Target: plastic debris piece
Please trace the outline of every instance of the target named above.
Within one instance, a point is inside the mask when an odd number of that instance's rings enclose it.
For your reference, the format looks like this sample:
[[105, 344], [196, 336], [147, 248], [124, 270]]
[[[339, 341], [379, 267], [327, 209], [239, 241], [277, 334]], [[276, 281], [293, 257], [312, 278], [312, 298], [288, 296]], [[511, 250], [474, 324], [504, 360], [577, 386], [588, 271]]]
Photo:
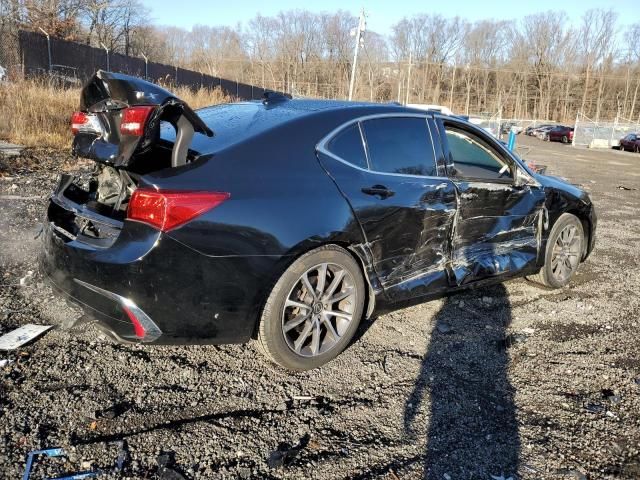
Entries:
[[0, 350], [14, 350], [31, 341], [53, 327], [50, 325], [44, 325], [26, 324], [0, 337]]
[[96, 418], [100, 418], [113, 419], [121, 415], [132, 408], [133, 404], [130, 402], [125, 401], [114, 404], [106, 409], [100, 410], [96, 412]]
[[26, 275], [19, 280], [19, 286], [21, 286], [22, 287], [27, 285], [27, 283], [29, 283], [33, 275], [33, 271], [28, 271]]
[[270, 454], [267, 463], [270, 468], [277, 468], [289, 465], [305, 447], [309, 444], [310, 436], [307, 434], [300, 439], [300, 440], [296, 445], [292, 446], [286, 443], [279, 445], [277, 449]]
[[116, 459], [116, 471], [122, 471], [126, 462], [129, 458], [128, 446], [126, 440], [121, 440], [114, 443], [118, 448], [118, 455]]
[[13, 363], [13, 360], [6, 359], [2, 359], [1, 361], [0, 359], [0, 368], [3, 368]]
[[[29, 480], [32, 468], [35, 462], [36, 457], [43, 455], [51, 458], [64, 457], [66, 452], [61, 448], [51, 448], [49, 449], [37, 450], [31, 451], [28, 455], [24, 474], [23, 475], [22, 480]], [[50, 478], [46, 480], [78, 480], [97, 477], [102, 472], [98, 471], [87, 471], [85, 472], [81, 472], [60, 477]]]
[[175, 464], [175, 452], [166, 452], [158, 456], [156, 461], [159, 467], [157, 473], [157, 478], [161, 480], [186, 480], [185, 476], [174, 468], [173, 467]]
[[628, 187], [621, 185], [620, 185], [616, 187], [618, 188], [616, 189], [627, 191], [631, 191], [638, 190], [635, 188]]
[[452, 332], [452, 327], [448, 323], [440, 322], [436, 325], [437, 330], [442, 334], [447, 334]]

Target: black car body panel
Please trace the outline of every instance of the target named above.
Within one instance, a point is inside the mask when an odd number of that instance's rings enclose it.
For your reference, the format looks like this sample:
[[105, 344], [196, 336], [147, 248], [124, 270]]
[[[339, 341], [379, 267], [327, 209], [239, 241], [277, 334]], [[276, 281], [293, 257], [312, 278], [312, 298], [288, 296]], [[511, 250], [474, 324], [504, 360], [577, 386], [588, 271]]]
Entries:
[[[131, 88], [147, 92], [140, 96], [161, 105], [169, 99], [174, 107], [189, 113], [194, 130], [186, 165], [167, 162], [177, 135], [172, 128], [154, 124], [155, 133], [109, 168], [131, 178], [136, 187], [166, 191], [202, 191], [229, 192], [229, 199], [173, 230], [163, 232], [145, 223], [128, 219], [125, 206], [107, 207], [95, 199], [95, 186], [84, 190], [74, 178], [63, 177], [49, 204], [41, 260], [43, 271], [55, 285], [118, 338], [156, 343], [241, 343], [254, 336], [261, 311], [274, 283], [298, 256], [320, 245], [336, 244], [347, 248], [360, 264], [368, 287], [368, 317], [457, 289], [532, 273], [539, 270], [551, 225], [564, 211], [577, 214], [590, 234], [584, 257], [593, 249], [596, 221], [592, 204], [583, 190], [556, 179], [536, 174], [481, 129], [459, 119], [392, 105], [306, 100], [273, 99], [206, 108], [195, 112], [169, 93], [122, 76], [111, 78], [104, 71], [98, 79], [107, 85], [110, 95], [117, 91], [121, 109], [132, 103]], [[380, 117], [420, 118], [426, 124], [435, 164], [431, 175], [383, 173], [354, 165], [324, 148], [335, 133], [363, 119]], [[515, 178], [493, 182], [459, 176], [444, 130], [449, 121], [479, 137], [508, 162]], [[138, 335], [127, 312], [130, 307], [145, 313], [159, 333], [148, 338]], [[108, 164], [97, 149], [84, 149], [82, 139], [75, 141], [75, 153]], [[105, 96], [85, 94], [84, 107], [91, 110], [94, 100]], [[97, 89], [95, 78], [88, 88]], [[107, 114], [118, 116], [118, 109]]]

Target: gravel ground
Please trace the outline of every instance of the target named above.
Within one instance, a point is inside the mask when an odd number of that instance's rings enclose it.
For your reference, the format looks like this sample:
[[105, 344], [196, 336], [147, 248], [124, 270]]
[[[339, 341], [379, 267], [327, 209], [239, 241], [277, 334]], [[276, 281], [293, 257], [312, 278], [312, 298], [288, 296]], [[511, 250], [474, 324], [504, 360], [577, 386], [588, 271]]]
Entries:
[[[549, 292], [523, 280], [471, 291], [396, 312], [363, 324], [350, 348], [323, 369], [292, 375], [265, 362], [252, 346], [144, 347], [112, 343], [91, 324], [65, 330], [64, 326], [81, 314], [53, 295], [36, 270], [37, 241], [33, 238], [58, 170], [76, 168], [76, 163], [61, 152], [27, 152], [20, 158], [0, 160], [0, 334], [27, 323], [54, 324], [58, 327], [16, 352], [0, 353], [0, 357], [14, 361], [0, 369], [0, 478], [20, 478], [28, 451], [57, 445], [66, 449], [66, 460], [41, 460], [33, 478], [99, 467], [115, 478], [262, 478], [512, 479], [575, 479], [640, 478], [640, 296], [640, 156], [618, 152], [594, 152], [519, 137], [519, 142], [532, 148], [526, 157], [549, 167], [549, 172], [583, 185], [590, 192], [599, 212], [597, 248], [568, 288]], [[113, 469], [121, 445], [128, 451], [122, 472]]]

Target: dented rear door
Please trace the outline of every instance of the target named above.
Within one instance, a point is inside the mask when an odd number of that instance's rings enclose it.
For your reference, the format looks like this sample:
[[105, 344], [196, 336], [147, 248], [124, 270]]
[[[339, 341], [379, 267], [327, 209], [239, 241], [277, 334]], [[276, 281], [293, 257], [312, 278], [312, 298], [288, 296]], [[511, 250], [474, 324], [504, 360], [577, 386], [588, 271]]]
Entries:
[[517, 182], [519, 165], [486, 135], [461, 122], [440, 118], [438, 122], [439, 132], [447, 160], [447, 172], [457, 188], [458, 206], [451, 239], [451, 269], [453, 280], [460, 286], [491, 277], [509, 276], [536, 269], [541, 246], [540, 235], [545, 218], [544, 202], [545, 198], [544, 191], [534, 182]]
[[439, 169], [426, 117], [421, 115], [384, 114], [364, 118], [346, 125], [323, 141], [318, 148], [318, 158], [349, 202], [362, 229], [372, 256], [375, 270], [386, 293], [392, 301], [404, 300], [449, 288], [447, 265], [449, 257], [449, 239], [456, 209], [456, 189], [452, 182]]

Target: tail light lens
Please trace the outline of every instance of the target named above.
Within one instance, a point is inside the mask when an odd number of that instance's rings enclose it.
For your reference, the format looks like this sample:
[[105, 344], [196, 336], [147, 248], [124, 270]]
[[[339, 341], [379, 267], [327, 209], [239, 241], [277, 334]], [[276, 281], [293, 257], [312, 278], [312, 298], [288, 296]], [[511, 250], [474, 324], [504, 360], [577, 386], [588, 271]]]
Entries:
[[156, 108], [153, 106], [137, 106], [124, 109], [120, 126], [120, 131], [122, 135], [143, 136], [145, 125], [151, 113]]
[[101, 131], [100, 124], [98, 118], [93, 114], [88, 114], [84, 112], [74, 112], [71, 117], [71, 129], [74, 136], [81, 132], [86, 133], [94, 133], [99, 134]]
[[221, 204], [230, 197], [230, 193], [218, 192], [203, 192], [156, 190], [141, 188], [135, 190], [129, 202], [127, 214], [128, 219], [140, 221], [153, 226], [164, 232], [169, 231], [178, 227]]
[[79, 132], [82, 127], [88, 123], [88, 115], [83, 112], [73, 112], [71, 119], [71, 129], [73, 134], [75, 135]]

